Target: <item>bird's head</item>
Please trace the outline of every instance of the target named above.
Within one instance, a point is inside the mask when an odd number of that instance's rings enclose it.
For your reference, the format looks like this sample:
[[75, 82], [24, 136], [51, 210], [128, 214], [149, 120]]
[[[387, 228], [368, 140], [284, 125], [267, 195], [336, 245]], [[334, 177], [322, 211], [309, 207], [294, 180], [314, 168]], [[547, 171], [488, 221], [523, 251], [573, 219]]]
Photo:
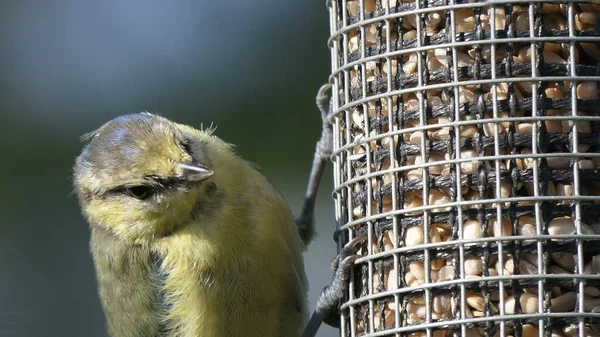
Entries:
[[91, 225], [103, 227], [128, 242], [143, 243], [166, 236], [190, 222], [204, 203], [214, 197], [217, 189], [213, 175], [216, 166], [221, 165], [210, 154], [208, 147], [219, 152], [231, 152], [229, 146], [207, 132], [197, 130], [148, 113], [137, 113], [117, 117], [86, 136], [89, 141], [77, 158], [74, 168], [74, 185], [84, 214]]

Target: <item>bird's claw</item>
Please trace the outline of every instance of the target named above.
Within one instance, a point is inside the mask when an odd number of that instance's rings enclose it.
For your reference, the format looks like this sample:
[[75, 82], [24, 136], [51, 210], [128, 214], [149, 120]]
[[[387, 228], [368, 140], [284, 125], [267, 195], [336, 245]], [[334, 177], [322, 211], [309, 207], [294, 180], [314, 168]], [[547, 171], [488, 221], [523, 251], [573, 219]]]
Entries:
[[333, 149], [333, 127], [330, 121], [330, 115], [332, 114], [331, 93], [332, 84], [328, 83], [319, 88], [316, 98], [316, 105], [321, 113], [322, 121], [322, 133], [319, 141], [317, 144], [317, 155], [326, 160], [330, 159]]
[[338, 303], [343, 298], [347, 289], [347, 284], [351, 274], [351, 268], [356, 260], [361, 256], [357, 254], [359, 245], [365, 241], [366, 237], [361, 236], [355, 238], [346, 244], [336, 258], [332, 262], [332, 267], [334, 270], [334, 275], [330, 284], [323, 289], [317, 303], [317, 310], [326, 313], [324, 321], [327, 324], [334, 327], [339, 327]]

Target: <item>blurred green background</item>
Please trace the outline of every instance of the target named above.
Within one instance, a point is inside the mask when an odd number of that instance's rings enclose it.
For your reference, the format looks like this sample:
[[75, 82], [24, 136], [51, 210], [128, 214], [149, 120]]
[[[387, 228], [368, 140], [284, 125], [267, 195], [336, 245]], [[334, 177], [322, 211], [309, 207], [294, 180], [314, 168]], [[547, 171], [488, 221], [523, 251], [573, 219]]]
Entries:
[[[324, 0], [308, 1], [244, 0], [214, 1], [190, 0], [112, 0], [92, 1], [70, 0], [0, 0], [0, 150], [4, 157], [0, 161], [1, 185], [0, 240], [0, 336], [14, 337], [75, 336], [106, 337], [103, 315], [97, 298], [93, 268], [88, 248], [88, 228], [81, 216], [76, 198], [71, 193], [71, 167], [82, 146], [79, 136], [96, 128], [106, 121], [121, 114], [148, 110], [182, 123], [197, 126], [216, 123], [218, 136], [233, 144], [244, 158], [259, 164], [263, 172], [283, 193], [295, 214], [299, 212], [315, 144], [320, 132], [320, 116], [314, 105], [314, 95], [329, 74], [328, 15]], [[330, 279], [329, 263], [336, 253], [332, 238], [334, 223], [330, 165], [318, 202], [318, 220], [319, 236], [304, 256], [311, 285], [309, 300], [312, 308], [320, 290]], [[337, 336], [336, 329], [321, 328], [319, 336]]]

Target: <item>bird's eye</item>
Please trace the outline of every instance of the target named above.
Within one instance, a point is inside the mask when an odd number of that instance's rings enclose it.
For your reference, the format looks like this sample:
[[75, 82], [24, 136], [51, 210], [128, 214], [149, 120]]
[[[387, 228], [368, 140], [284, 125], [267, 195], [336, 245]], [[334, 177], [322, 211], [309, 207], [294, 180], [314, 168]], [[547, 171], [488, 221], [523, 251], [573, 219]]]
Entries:
[[151, 196], [153, 191], [152, 191], [151, 187], [142, 185], [138, 185], [140, 186], [135, 186], [127, 188], [127, 193], [131, 196], [137, 199], [143, 200], [146, 199]]
[[185, 139], [181, 140], [181, 145], [185, 151], [189, 154], [191, 154], [192, 153], [191, 148], [191, 143], [189, 139]]

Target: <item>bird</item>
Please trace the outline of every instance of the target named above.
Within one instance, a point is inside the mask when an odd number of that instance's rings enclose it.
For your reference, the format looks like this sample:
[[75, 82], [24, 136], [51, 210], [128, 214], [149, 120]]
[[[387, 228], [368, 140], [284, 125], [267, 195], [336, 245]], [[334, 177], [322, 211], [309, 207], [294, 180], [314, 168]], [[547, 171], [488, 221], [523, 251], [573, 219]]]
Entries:
[[316, 150], [302, 213], [296, 220], [280, 193], [254, 166], [235, 153], [233, 146], [215, 136], [213, 127], [199, 130], [147, 112], [128, 114], [113, 119], [83, 137], [87, 142], [74, 163], [73, 184], [83, 215], [90, 227], [90, 249], [96, 273], [98, 292], [111, 337], [299, 336], [311, 336], [333, 310], [344, 292], [348, 269], [355, 259], [352, 248], [339, 260], [344, 273], [336, 273], [331, 286], [325, 287], [316, 313], [307, 328], [308, 314], [306, 295], [308, 285], [302, 254], [314, 236], [314, 204], [323, 169], [331, 153], [331, 126], [326, 120], [327, 112], [322, 103], [329, 98], [323, 93], [331, 86], [323, 86], [316, 98], [323, 116], [323, 131]]

